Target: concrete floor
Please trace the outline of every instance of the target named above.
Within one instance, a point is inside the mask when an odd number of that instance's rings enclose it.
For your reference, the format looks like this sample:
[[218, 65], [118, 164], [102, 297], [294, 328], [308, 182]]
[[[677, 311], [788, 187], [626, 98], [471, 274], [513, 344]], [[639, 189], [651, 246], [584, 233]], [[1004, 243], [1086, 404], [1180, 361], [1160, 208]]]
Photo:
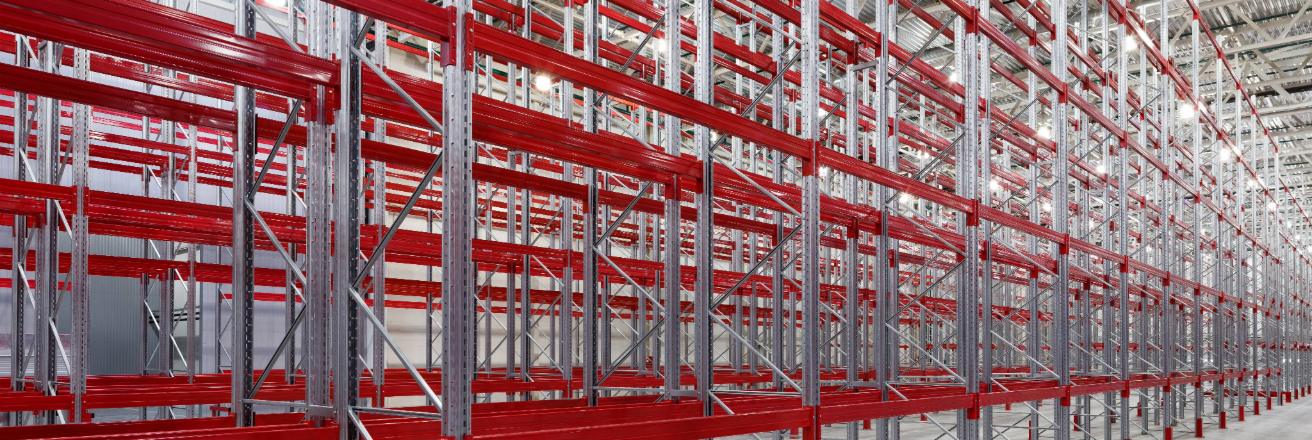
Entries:
[[[1248, 415], [1247, 421], [1240, 423], [1231, 418], [1227, 430], [1219, 430], [1211, 420], [1204, 430], [1205, 438], [1216, 440], [1279, 440], [1312, 439], [1312, 395], [1281, 406], [1275, 406], [1269, 411], [1265, 410], [1258, 416]], [[940, 428], [928, 421], [920, 422], [918, 417], [906, 417], [901, 424], [901, 440], [949, 440]], [[1003, 426], [1025, 420], [1022, 411], [1029, 411], [1025, 407], [1017, 405], [1011, 413], [997, 409], [995, 418], [1000, 440], [1019, 440], [1028, 438], [1025, 430], [1018, 428], [1007, 429]], [[139, 416], [139, 410], [134, 409], [95, 410], [97, 422], [136, 420]], [[1089, 433], [1072, 432], [1071, 440], [1105, 440], [1101, 421], [1097, 421]], [[1150, 435], [1140, 434], [1139, 426], [1131, 426], [1132, 440], [1162, 440], [1162, 429], [1158, 426], [1151, 427]], [[823, 431], [823, 440], [847, 440], [846, 428], [842, 426], [828, 426]], [[955, 421], [955, 412], [942, 412], [929, 415], [932, 419], [950, 430]], [[1174, 437], [1180, 440], [1194, 438], [1191, 429], [1176, 428]], [[862, 440], [875, 439], [874, 431], [860, 430], [857, 437]], [[751, 436], [737, 436], [725, 438], [731, 440], [756, 440]], [[1045, 405], [1039, 409], [1046, 416], [1051, 417], [1051, 406]], [[1119, 435], [1119, 426], [1113, 426], [1113, 435]], [[1051, 432], [1045, 432], [1040, 438], [1051, 438]], [[152, 409], [151, 417], [157, 417], [156, 409]], [[771, 437], [766, 434], [758, 437], [767, 440]], [[182, 415], [180, 408], [176, 413]]]
[[1230, 423], [1227, 430], [1212, 429], [1204, 431], [1205, 438], [1224, 440], [1292, 439], [1312, 439], [1312, 398], [1305, 397], [1281, 406], [1273, 406], [1271, 411], [1263, 411], [1262, 415], [1254, 417], [1250, 415], [1244, 423]]
[[[1312, 397], [1306, 397], [1281, 406], [1276, 405], [1268, 412], [1264, 405], [1261, 416], [1253, 416], [1249, 413], [1244, 423], [1236, 422], [1232, 414], [1226, 430], [1218, 429], [1214, 421], [1208, 420], [1204, 428], [1204, 438], [1218, 440], [1295, 440], [1312, 439]], [[918, 417], [905, 417], [901, 424], [900, 440], [944, 440], [951, 439], [939, 427], [928, 421], [920, 422]], [[1007, 412], [999, 410], [995, 414], [995, 427], [998, 431], [997, 440], [1017, 440], [1028, 439], [1027, 431], [1020, 428], [1005, 429], [1007, 425], [1024, 420], [1024, 414], [1017, 412]], [[1131, 428], [1131, 439], [1136, 440], [1163, 440], [1163, 431], [1160, 426], [1151, 426], [1149, 434], [1142, 434], [1138, 425], [1141, 421], [1136, 417]], [[1072, 432], [1070, 438], [1074, 440], [1105, 440], [1102, 421], [1095, 422], [1089, 433]], [[822, 432], [823, 440], [846, 440], [846, 426], [826, 426]], [[954, 412], [940, 412], [928, 416], [951, 431], [956, 416]], [[1176, 440], [1195, 439], [1191, 422], [1189, 427], [1177, 427], [1173, 436]], [[873, 431], [858, 430], [858, 438], [864, 440], [876, 438]], [[1051, 417], [1051, 406], [1046, 405], [1039, 409], [1044, 415]], [[725, 438], [732, 440], [756, 440], [750, 435]], [[1119, 425], [1113, 425], [1112, 440], [1119, 436]], [[1052, 432], [1043, 432], [1040, 439], [1052, 439]], [[770, 440], [769, 434], [757, 434], [760, 439]], [[1016, 405], [1013, 410], [1029, 410]]]

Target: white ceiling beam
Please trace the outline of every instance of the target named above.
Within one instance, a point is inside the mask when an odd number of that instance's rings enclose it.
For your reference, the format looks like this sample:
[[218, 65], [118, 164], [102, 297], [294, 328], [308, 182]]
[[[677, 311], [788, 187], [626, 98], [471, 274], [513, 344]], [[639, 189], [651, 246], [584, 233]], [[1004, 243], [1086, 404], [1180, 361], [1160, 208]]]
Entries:
[[[1312, 73], [1295, 75], [1277, 79], [1260, 81], [1251, 83], [1244, 83], [1244, 89], [1250, 92], [1254, 90], [1266, 87], [1308, 81], [1312, 81]], [[1232, 84], [1224, 88], [1224, 92], [1232, 92], [1237, 89]], [[1215, 95], [1215, 90], [1206, 93], [1210, 95]]]
[[1303, 128], [1295, 130], [1279, 131], [1272, 131], [1271, 134], [1276, 137], [1305, 137], [1312, 136], [1312, 128]]
[[1312, 104], [1306, 103], [1295, 103], [1281, 106], [1259, 108], [1259, 114], [1264, 118], [1271, 118], [1305, 113], [1312, 112]]

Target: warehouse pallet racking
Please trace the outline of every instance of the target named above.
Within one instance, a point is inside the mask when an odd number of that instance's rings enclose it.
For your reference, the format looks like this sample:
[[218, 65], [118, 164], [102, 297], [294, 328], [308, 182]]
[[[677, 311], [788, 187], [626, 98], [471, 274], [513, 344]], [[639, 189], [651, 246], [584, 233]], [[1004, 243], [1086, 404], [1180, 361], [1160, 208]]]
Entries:
[[[11, 228], [12, 329], [12, 365], [0, 406], [11, 426], [0, 437], [394, 438], [438, 435], [456, 438], [706, 438], [748, 434], [818, 438], [823, 425], [895, 439], [916, 418], [962, 440], [996, 435], [1065, 438], [1096, 429], [1128, 439], [1134, 431], [1201, 435], [1309, 392], [1306, 252], [1299, 231], [1312, 221], [1278, 180], [1277, 144], [1263, 130], [1251, 99], [1192, 1], [1155, 3], [1156, 18], [1117, 2], [947, 0], [937, 16], [911, 1], [864, 3], [696, 0], [690, 2], [454, 0], [440, 6], [417, 0], [235, 1], [232, 24], [197, 14], [198, 1], [88, 0], [0, 0], [0, 29], [13, 63], [0, 66], [12, 167], [0, 205]], [[137, 278], [141, 289], [141, 375], [89, 376], [91, 276]], [[255, 302], [283, 303], [285, 333], [273, 353], [255, 354]], [[142, 257], [96, 254], [90, 235], [139, 239]], [[425, 327], [420, 345], [395, 338], [397, 312], [419, 310]], [[88, 424], [92, 410], [141, 407], [141, 421]], [[96, 190], [91, 171], [111, 179], [141, 179], [139, 195]], [[1205, 75], [1240, 92], [1200, 92]], [[1170, 43], [1186, 27], [1191, 50], [1172, 53]], [[1273, 211], [1293, 203], [1298, 227]], [[925, 61], [950, 57], [951, 74]], [[72, 303], [66, 322], [57, 322], [64, 299]], [[1171, 4], [1193, 11], [1172, 21]], [[211, 315], [198, 316], [203, 301], [217, 304]], [[873, 8], [873, 26], [854, 18]]]

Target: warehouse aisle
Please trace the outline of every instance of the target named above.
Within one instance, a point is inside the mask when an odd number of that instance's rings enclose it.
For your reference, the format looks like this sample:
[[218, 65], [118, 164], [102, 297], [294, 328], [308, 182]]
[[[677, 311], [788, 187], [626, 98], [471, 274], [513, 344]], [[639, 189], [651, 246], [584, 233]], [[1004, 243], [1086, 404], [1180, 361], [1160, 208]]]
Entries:
[[[1282, 406], [1275, 406], [1269, 411], [1264, 409], [1261, 415], [1255, 417], [1250, 414], [1245, 422], [1231, 422], [1225, 430], [1218, 429], [1213, 425], [1206, 426], [1203, 438], [1215, 440], [1295, 440], [1312, 439], [1312, 398], [1303, 398]], [[948, 438], [935, 422], [949, 429], [955, 421], [955, 412], [941, 412], [932, 414], [922, 423], [915, 417], [909, 417], [902, 420], [901, 440], [942, 440]], [[1017, 421], [1022, 420], [1018, 412], [999, 411], [995, 416], [995, 424], [1010, 424], [1014, 427], [996, 438], [1025, 439], [1026, 434]], [[846, 428], [838, 426], [824, 428], [822, 440], [846, 440]], [[1153, 427], [1151, 435], [1141, 434], [1135, 425], [1132, 429], [1132, 440], [1162, 440], [1161, 427]], [[1086, 435], [1073, 431], [1071, 440], [1092, 439], [1105, 439], [1100, 422]], [[1174, 435], [1174, 440], [1183, 440], [1195, 438], [1191, 431], [1179, 430]], [[875, 440], [874, 431], [861, 430], [858, 437], [862, 440]], [[726, 440], [753, 440], [752, 435], [730, 437]], [[1041, 439], [1051, 439], [1051, 432], [1045, 432]], [[1048, 414], [1051, 408], [1045, 405], [1041, 411]], [[759, 435], [763, 440], [768, 436]]]
[[1282, 407], [1274, 405], [1272, 411], [1265, 411], [1260, 415], [1253, 418], [1249, 418], [1246, 422], [1231, 424], [1229, 429], [1205, 431], [1205, 438], [1219, 440], [1260, 440], [1305, 439], [1312, 438], [1312, 399], [1306, 397], [1286, 404]]

